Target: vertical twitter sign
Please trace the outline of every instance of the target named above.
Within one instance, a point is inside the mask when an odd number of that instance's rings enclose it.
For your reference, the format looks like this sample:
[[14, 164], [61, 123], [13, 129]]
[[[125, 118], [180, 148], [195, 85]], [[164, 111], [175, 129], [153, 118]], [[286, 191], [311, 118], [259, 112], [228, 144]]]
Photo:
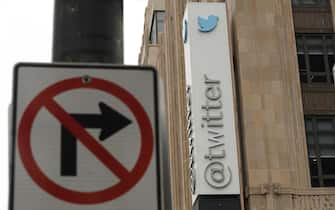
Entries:
[[183, 34], [185, 54], [187, 93], [187, 120], [188, 122], [187, 131], [189, 143], [190, 161], [191, 190], [194, 203], [200, 196], [217, 195], [232, 196], [236, 198], [236, 202], [239, 203], [240, 187], [240, 178], [238, 162], [237, 133], [235, 102], [232, 72], [232, 61], [230, 51], [226, 7], [226, 3], [188, 3], [183, 22]]

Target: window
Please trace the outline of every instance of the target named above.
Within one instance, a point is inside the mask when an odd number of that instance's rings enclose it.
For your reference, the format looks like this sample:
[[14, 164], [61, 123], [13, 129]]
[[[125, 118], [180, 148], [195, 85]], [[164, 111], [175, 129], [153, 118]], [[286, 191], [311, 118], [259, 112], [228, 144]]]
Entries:
[[151, 44], [157, 44], [158, 40], [158, 33], [164, 31], [164, 24], [165, 12], [163, 11], [154, 11], [152, 23], [150, 34], [149, 41]]
[[298, 7], [327, 7], [329, 6], [329, 0], [292, 0], [292, 2], [293, 6]]
[[335, 47], [335, 34], [296, 34], [296, 38], [298, 58], [300, 76], [300, 80], [302, 83], [315, 84], [334, 84], [334, 80], [332, 70], [335, 61], [334, 57]]
[[311, 183], [313, 187], [335, 187], [335, 116], [306, 116], [305, 119], [306, 134], [308, 147], [309, 162], [311, 178]]

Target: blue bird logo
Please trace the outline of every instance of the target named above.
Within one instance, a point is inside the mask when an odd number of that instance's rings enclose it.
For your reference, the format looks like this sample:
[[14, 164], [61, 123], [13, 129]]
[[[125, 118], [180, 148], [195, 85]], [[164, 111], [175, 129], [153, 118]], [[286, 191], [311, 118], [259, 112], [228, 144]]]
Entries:
[[213, 31], [217, 26], [219, 19], [219, 17], [214, 15], [209, 15], [207, 19], [204, 18], [199, 16], [198, 19], [199, 31], [201, 32], [205, 32], [205, 33]]

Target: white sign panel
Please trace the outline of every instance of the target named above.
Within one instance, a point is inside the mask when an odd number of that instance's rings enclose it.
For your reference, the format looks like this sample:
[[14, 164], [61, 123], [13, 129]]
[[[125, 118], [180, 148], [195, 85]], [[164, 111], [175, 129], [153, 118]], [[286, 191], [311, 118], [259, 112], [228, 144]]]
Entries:
[[136, 210], [140, 209], [151, 210], [161, 209], [158, 145], [157, 112], [156, 73], [152, 68], [135, 67], [64, 65], [30, 64], [19, 64], [15, 70], [14, 99], [13, 142], [11, 199], [10, 210]]
[[240, 194], [237, 145], [236, 140], [235, 118], [232, 73], [229, 46], [228, 29], [225, 3], [188, 3], [183, 24], [184, 28], [183, 32], [185, 55], [188, 104], [188, 136], [190, 145], [191, 171], [191, 188], [193, 195], [193, 202], [198, 195], [225, 194]]

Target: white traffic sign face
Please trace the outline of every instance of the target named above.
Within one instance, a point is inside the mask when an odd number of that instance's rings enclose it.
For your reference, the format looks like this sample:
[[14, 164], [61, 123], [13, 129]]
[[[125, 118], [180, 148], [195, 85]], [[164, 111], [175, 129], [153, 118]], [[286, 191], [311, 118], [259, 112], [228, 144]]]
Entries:
[[14, 97], [14, 117], [13, 124], [14, 130], [13, 141], [11, 201], [10, 210], [92, 210], [135, 210], [140, 209], [153, 210], [160, 209], [158, 146], [156, 124], [157, 114], [156, 75], [154, 70], [149, 68], [88, 66], [78, 66], [30, 64], [21, 64], [16, 67], [15, 72]]

